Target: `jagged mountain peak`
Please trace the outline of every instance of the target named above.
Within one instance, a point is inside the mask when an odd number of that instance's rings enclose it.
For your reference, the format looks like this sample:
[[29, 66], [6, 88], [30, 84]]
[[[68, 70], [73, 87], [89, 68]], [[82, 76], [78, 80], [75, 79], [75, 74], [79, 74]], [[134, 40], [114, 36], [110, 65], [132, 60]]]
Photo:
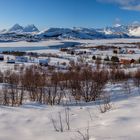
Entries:
[[18, 24], [13, 25], [9, 30], [6, 31], [8, 32], [21, 33], [28, 33], [39, 32], [38, 28], [33, 24], [30, 24], [24, 27]]
[[23, 30], [25, 32], [39, 32], [39, 30], [34, 24], [30, 24], [26, 26], [25, 26]]
[[17, 24], [14, 25], [7, 31], [12, 32], [22, 32], [23, 31], [23, 27], [21, 25]]

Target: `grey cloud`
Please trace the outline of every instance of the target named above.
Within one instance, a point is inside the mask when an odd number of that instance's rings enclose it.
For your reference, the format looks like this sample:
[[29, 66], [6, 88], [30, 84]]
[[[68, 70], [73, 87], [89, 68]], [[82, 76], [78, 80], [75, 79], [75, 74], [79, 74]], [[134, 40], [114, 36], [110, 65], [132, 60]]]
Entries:
[[109, 3], [115, 4], [119, 5], [120, 8], [125, 10], [129, 10], [140, 11], [140, 0], [97, 0], [98, 2]]
[[129, 5], [131, 6], [127, 6], [121, 7], [122, 9], [127, 10], [140, 11], [140, 3], [139, 5], [133, 6]]

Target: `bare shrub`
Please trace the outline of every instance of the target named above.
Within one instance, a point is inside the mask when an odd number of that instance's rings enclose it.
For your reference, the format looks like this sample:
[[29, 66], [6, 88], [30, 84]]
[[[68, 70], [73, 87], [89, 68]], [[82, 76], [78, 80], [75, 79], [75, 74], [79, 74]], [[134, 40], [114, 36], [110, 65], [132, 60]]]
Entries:
[[59, 128], [57, 127], [56, 120], [51, 117], [51, 121], [53, 125], [55, 131], [58, 132], [59, 132]]
[[67, 130], [70, 130], [70, 119], [69, 108], [65, 108], [65, 121], [67, 126]]
[[129, 81], [127, 81], [129, 80], [125, 81], [123, 85], [123, 89], [124, 89], [126, 94], [131, 94], [131, 86]]
[[99, 105], [99, 109], [101, 113], [105, 113], [106, 112], [112, 108], [112, 105], [110, 103], [110, 95], [106, 93], [105, 95], [104, 93], [101, 99], [101, 103]]
[[131, 77], [129, 73], [127, 73], [123, 70], [117, 69], [112, 69], [110, 72], [110, 78], [111, 82], [116, 82], [125, 81], [129, 79]]
[[87, 129], [86, 127], [86, 132], [84, 133], [79, 130], [77, 132], [81, 137], [82, 140], [90, 140], [89, 127], [89, 123]]
[[60, 127], [60, 131], [63, 132], [64, 131], [63, 126], [62, 119], [61, 112], [59, 112], [59, 117]]
[[139, 95], [140, 93], [140, 69], [138, 69], [134, 74], [134, 80], [133, 78], [134, 84], [138, 89]]

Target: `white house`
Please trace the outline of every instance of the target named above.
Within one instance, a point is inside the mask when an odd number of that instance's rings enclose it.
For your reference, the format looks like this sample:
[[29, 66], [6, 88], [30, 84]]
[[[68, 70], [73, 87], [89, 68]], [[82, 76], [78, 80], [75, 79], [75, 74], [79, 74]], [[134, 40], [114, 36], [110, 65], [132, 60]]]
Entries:
[[8, 58], [7, 63], [14, 64], [15, 62], [15, 60], [13, 59], [9, 59]]
[[50, 59], [39, 59], [38, 61], [41, 66], [48, 66], [49, 60]]
[[21, 62], [28, 62], [28, 57], [22, 56], [17, 56], [16, 59], [16, 61]]

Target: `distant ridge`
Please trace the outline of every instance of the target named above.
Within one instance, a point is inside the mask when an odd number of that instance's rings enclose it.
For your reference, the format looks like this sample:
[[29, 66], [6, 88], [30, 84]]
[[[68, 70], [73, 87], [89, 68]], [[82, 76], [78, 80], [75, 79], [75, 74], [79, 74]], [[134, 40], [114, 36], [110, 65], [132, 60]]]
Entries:
[[[49, 38], [50, 39], [99, 39], [118, 38], [140, 38], [140, 26], [139, 24], [125, 25], [116, 25], [111, 27], [107, 27], [98, 29], [90, 28], [83, 28], [79, 27], [69, 28], [50, 28], [43, 31], [39, 31], [39, 30], [34, 24], [28, 25], [24, 27], [18, 24], [16, 24], [7, 30], [5, 29], [1, 31], [0, 32], [0, 41], [3, 40], [13, 41], [24, 40], [40, 40]], [[22, 36], [20, 35], [21, 33], [22, 35]]]

